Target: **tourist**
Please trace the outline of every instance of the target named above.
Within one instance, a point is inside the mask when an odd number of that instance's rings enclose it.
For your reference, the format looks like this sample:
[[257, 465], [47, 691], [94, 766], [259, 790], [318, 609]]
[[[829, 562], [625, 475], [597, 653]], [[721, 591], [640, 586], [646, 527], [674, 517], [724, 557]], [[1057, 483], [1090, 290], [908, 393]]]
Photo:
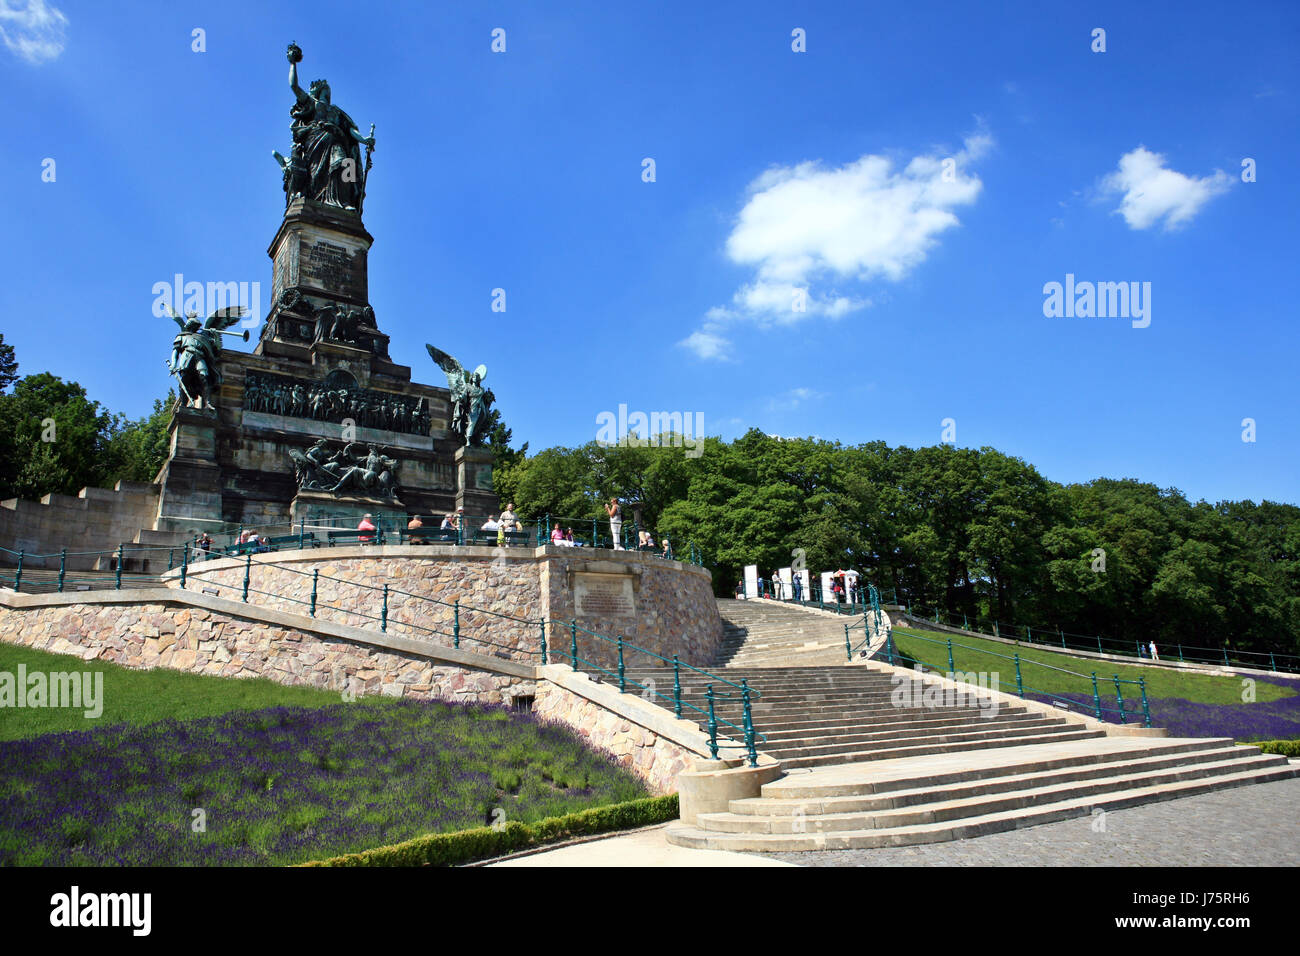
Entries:
[[212, 539], [208, 533], [204, 530], [197, 539], [195, 546], [200, 553], [207, 553], [212, 551]]
[[480, 530], [486, 532], [493, 532], [497, 531], [499, 527], [499, 523], [496, 515], [494, 514], [489, 516], [488, 520], [482, 525]]
[[[418, 514], [412, 517], [408, 524], [408, 531], [414, 531], [423, 527], [423, 522]], [[426, 539], [421, 535], [415, 534], [410, 536], [410, 540], [412, 544], [425, 543]]]
[[1149, 655], [1152, 660], [1160, 660], [1155, 642], [1152, 640], [1149, 645]]
[[802, 602], [803, 596], [803, 584], [802, 575], [797, 572], [793, 576], [793, 582], [792, 580], [794, 599], [797, 602]]
[[672, 552], [668, 535], [666, 534], [661, 538], [662, 551], [662, 555], [665, 559], [672, 560]]
[[456, 514], [449, 512], [445, 514], [440, 526], [440, 536], [442, 540], [455, 542], [457, 538], [456, 530], [457, 526], [456, 521]]
[[561, 546], [565, 543], [564, 534], [560, 526], [556, 525], [551, 534], [551, 543], [557, 546]]
[[773, 571], [771, 578], [771, 582], [773, 597], [779, 600], [783, 599], [782, 583], [779, 576], [778, 571]]
[[742, 599], [745, 595], [744, 584], [743, 580], [737, 582], [735, 590], [735, 595], [736, 599]]
[[617, 498], [611, 498], [609, 504], [605, 506], [608, 516], [613, 544], [612, 545], [615, 550], [623, 550], [620, 539], [622, 522], [620, 508]]
[[564, 544], [569, 547], [574, 547], [581, 546], [581, 543], [576, 541], [572, 527], [566, 529], [564, 536]]
[[[374, 532], [377, 530], [375, 525], [371, 522], [372, 514], [365, 514], [359, 523], [356, 530], [360, 532]], [[358, 535], [358, 542], [362, 545], [368, 545], [374, 543], [375, 539], [374, 535], [363, 535]]]
[[513, 503], [508, 503], [505, 510], [500, 514], [498, 533], [498, 546], [504, 546], [506, 533], [516, 531], [517, 517], [514, 511], [514, 507]]

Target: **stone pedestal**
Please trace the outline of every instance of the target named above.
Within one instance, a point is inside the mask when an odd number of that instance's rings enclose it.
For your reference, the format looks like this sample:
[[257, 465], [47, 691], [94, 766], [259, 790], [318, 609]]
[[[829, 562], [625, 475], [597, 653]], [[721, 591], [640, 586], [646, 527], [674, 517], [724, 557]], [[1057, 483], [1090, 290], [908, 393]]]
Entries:
[[217, 459], [216, 434], [219, 422], [215, 409], [196, 409], [178, 405], [174, 409], [169, 428], [169, 456], [155, 481], [161, 486], [155, 529], [161, 531], [188, 531], [218, 524], [222, 511], [220, 469]]
[[498, 511], [500, 507], [497, 496], [492, 489], [492, 463], [493, 455], [490, 449], [462, 446], [455, 451], [457, 483], [456, 506], [464, 509], [467, 516], [487, 515]]
[[[330, 526], [343, 530], [354, 528], [364, 515], [368, 514], [377, 519], [381, 514], [406, 513], [403, 504], [396, 499], [353, 495], [332, 495], [327, 492], [299, 491], [293, 500], [290, 510], [293, 528], [298, 528], [300, 520], [304, 522], [307, 530], [312, 530], [312, 525], [325, 516], [331, 516]], [[323, 534], [318, 532], [318, 538], [324, 538]]]

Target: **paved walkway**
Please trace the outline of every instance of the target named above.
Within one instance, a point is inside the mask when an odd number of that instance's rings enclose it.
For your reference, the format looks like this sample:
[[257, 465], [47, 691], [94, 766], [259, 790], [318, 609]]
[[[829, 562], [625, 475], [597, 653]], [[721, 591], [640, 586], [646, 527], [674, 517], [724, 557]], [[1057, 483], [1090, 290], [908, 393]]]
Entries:
[[754, 854], [765, 858], [812, 866], [1300, 866], [1300, 777], [1108, 812], [1099, 817], [1085, 817], [964, 840], [910, 847], [792, 853]]
[[616, 836], [519, 857], [490, 865], [508, 867], [788, 867], [796, 864], [759, 855], [707, 850], [688, 849], [669, 845], [664, 836], [666, 824], [620, 836]]

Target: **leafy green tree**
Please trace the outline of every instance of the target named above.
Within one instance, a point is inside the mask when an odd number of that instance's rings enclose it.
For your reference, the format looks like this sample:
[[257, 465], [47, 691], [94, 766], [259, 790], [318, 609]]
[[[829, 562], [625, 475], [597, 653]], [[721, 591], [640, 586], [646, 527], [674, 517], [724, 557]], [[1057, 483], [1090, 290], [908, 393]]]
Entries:
[[3, 336], [0, 332], [0, 392], [4, 391], [17, 380], [17, 374], [18, 364], [16, 359], [14, 347], [5, 343]]

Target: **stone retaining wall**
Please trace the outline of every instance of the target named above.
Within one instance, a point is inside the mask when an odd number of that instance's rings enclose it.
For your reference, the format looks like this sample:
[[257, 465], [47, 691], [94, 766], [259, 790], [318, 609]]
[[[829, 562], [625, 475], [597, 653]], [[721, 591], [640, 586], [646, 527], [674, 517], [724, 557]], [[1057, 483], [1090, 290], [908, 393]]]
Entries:
[[[705, 667], [713, 658], [722, 639], [722, 626], [707, 569], [632, 552], [597, 551], [583, 554], [567, 547], [510, 548], [407, 546], [325, 548], [254, 555], [249, 563], [250, 601], [297, 614], [307, 614], [316, 570], [317, 618], [372, 630], [380, 625], [383, 585], [389, 586], [388, 632], [450, 643], [453, 621], [452, 601], [460, 598], [460, 647], [540, 665], [540, 620], [571, 621], [575, 616], [574, 575], [584, 573], [631, 577], [633, 583], [635, 616], [578, 615], [578, 628], [625, 640], [670, 659], [675, 654], [688, 663]], [[221, 597], [241, 599], [245, 569], [244, 559], [218, 559], [189, 566], [186, 587], [198, 591], [217, 589]], [[579, 658], [612, 669], [617, 661], [616, 645], [579, 632]], [[553, 623], [547, 630], [548, 660], [567, 662], [572, 642], [569, 627]], [[625, 655], [625, 664], [659, 663], [629, 650]], [[166, 576], [168, 586], [179, 587], [178, 571]]]
[[533, 695], [535, 682], [520, 677], [440, 663], [417, 654], [388, 650], [245, 617], [167, 602], [151, 602], [140, 604], [84, 603], [25, 607], [0, 607], [0, 641], [132, 667], [160, 667], [220, 677], [266, 677], [283, 684], [308, 685], [353, 693], [500, 703], [518, 694]]

